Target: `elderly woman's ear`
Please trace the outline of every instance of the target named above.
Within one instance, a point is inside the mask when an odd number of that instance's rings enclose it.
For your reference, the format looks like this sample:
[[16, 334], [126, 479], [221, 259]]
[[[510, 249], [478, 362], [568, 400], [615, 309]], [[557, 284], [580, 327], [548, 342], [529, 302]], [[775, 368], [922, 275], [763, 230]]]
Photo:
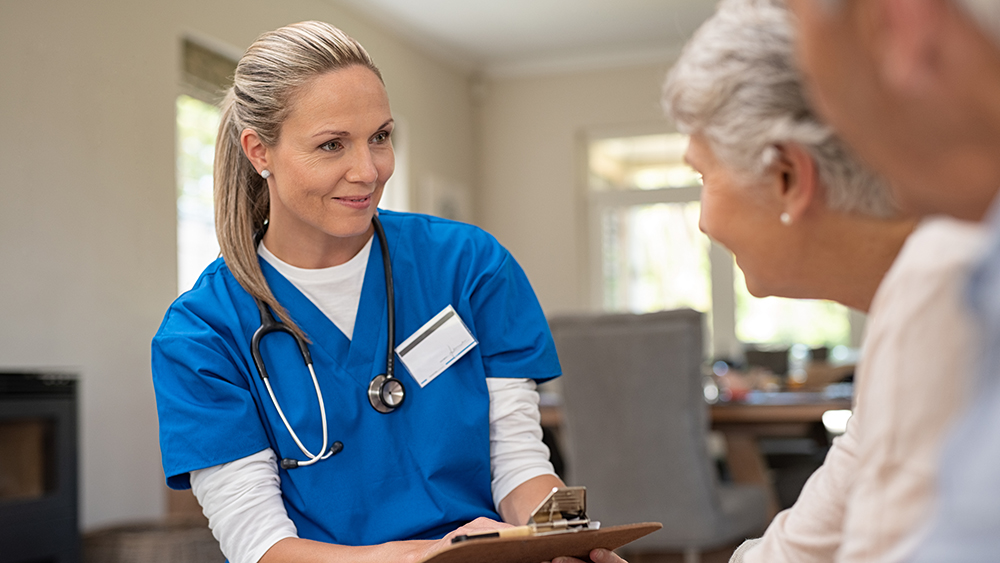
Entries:
[[775, 145], [777, 155], [772, 166], [772, 171], [779, 179], [775, 184], [779, 191], [778, 196], [782, 210], [780, 220], [787, 225], [796, 223], [805, 215], [814, 204], [823, 205], [823, 190], [819, 184], [816, 165], [811, 154], [799, 144], [793, 143]]

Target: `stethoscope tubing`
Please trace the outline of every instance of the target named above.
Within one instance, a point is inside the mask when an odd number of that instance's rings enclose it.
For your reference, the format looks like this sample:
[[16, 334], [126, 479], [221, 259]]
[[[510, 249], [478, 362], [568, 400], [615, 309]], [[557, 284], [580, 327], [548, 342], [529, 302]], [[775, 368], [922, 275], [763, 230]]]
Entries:
[[[259, 300], [255, 300], [261, 316], [261, 325], [255, 332], [251, 341], [251, 353], [260, 376], [263, 381], [278, 414], [295, 443], [308, 459], [304, 461], [294, 460], [282, 461], [283, 466], [288, 465], [294, 461], [294, 467], [310, 465], [335, 454], [334, 448], [327, 449], [327, 445], [329, 440], [325, 404], [314, 368], [311, 356], [305, 343], [286, 326], [276, 321], [273, 315], [264, 303]], [[275, 332], [284, 332], [293, 337], [299, 347], [304, 361], [309, 371], [317, 395], [323, 428], [323, 444], [319, 454], [314, 454], [307, 449], [291, 426], [278, 401], [271, 385], [269, 376], [260, 351], [260, 343], [264, 336]]]
[[[329, 436], [325, 403], [307, 344], [301, 337], [275, 318], [268, 306], [259, 299], [254, 298], [260, 314], [261, 324], [251, 337], [251, 354], [260, 376], [264, 383], [273, 404], [286, 429], [301, 452], [306, 456], [308, 460], [282, 459], [281, 466], [286, 469], [308, 466], [337, 454], [343, 449], [343, 444], [337, 440], [328, 448]], [[274, 332], [285, 332], [295, 340], [310, 374], [319, 404], [322, 426], [323, 444], [317, 455], [310, 452], [297, 435], [280, 406], [269, 380], [269, 376], [260, 351], [260, 343], [264, 336]], [[385, 375], [376, 376], [369, 385], [368, 398], [372, 405], [378, 412], [387, 413], [401, 405], [405, 395], [405, 388], [394, 375], [395, 321], [394, 293], [390, 255], [384, 230], [376, 213], [372, 221], [380, 245], [386, 282], [388, 346]], [[391, 405], [382, 393], [388, 382], [392, 382], [400, 394], [397, 402]], [[257, 244], [262, 240], [263, 230], [255, 237]]]
[[387, 239], [377, 214], [371, 219], [379, 242], [383, 261], [387, 301], [387, 316], [388, 346], [386, 364], [386, 378], [394, 379], [395, 315], [394, 285], [392, 275], [392, 268]]
[[295, 443], [308, 459], [307, 461], [297, 461], [296, 467], [308, 466], [332, 456], [335, 452], [333, 448], [327, 449], [328, 439], [329, 441], [325, 405], [313, 365], [310, 361], [307, 365], [316, 392], [320, 410], [323, 430], [323, 444], [319, 454], [313, 454], [306, 448], [293, 429], [282, 410], [277, 400], [268, 378], [264, 378], [264, 383], [278, 414]]

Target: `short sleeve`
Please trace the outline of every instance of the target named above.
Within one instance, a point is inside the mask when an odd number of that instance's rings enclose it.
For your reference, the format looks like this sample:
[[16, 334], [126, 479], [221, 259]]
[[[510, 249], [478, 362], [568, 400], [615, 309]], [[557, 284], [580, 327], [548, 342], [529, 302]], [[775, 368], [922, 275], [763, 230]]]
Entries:
[[479, 278], [470, 298], [476, 331], [487, 378], [528, 378], [543, 382], [561, 375], [561, 370], [553, 341], [545, 316], [524, 272], [506, 250], [501, 247], [492, 268]]
[[188, 472], [236, 460], [269, 447], [248, 379], [249, 373], [231, 339], [227, 339], [223, 312], [229, 304], [217, 301], [217, 312], [214, 319], [199, 314], [198, 307], [190, 300], [177, 302], [172, 306], [152, 343], [152, 370], [160, 426], [159, 430], [162, 460], [168, 486], [177, 489], [190, 488]]

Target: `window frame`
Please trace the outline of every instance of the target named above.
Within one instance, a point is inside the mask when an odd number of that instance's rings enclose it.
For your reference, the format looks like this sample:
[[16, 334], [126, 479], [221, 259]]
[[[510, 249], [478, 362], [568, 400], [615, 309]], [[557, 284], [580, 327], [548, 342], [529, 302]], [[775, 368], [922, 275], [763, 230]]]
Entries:
[[[589, 152], [591, 143], [605, 139], [657, 135], [679, 134], [678, 130], [665, 126], [634, 126], [591, 128], [579, 134], [579, 177], [583, 238], [586, 242], [583, 276], [587, 281], [588, 308], [595, 312], [604, 312], [604, 276], [602, 228], [602, 216], [608, 211], [640, 205], [683, 203], [700, 200], [701, 187], [660, 188], [648, 190], [591, 190]], [[711, 311], [706, 317], [706, 328], [711, 337], [705, 339], [705, 353], [708, 358], [742, 359], [746, 345], [737, 338], [735, 271], [736, 266], [732, 253], [712, 240], [709, 249]], [[861, 312], [848, 308], [848, 320], [850, 327], [850, 345], [856, 348], [860, 346], [866, 316]]]

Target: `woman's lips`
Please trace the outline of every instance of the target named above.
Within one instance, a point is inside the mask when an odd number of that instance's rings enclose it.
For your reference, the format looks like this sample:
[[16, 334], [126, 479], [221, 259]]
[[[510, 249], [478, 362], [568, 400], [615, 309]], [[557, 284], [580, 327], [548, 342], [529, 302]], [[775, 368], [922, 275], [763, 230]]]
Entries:
[[362, 196], [352, 196], [338, 197], [332, 198], [346, 206], [355, 209], [365, 209], [369, 207], [372, 198], [370, 194]]

